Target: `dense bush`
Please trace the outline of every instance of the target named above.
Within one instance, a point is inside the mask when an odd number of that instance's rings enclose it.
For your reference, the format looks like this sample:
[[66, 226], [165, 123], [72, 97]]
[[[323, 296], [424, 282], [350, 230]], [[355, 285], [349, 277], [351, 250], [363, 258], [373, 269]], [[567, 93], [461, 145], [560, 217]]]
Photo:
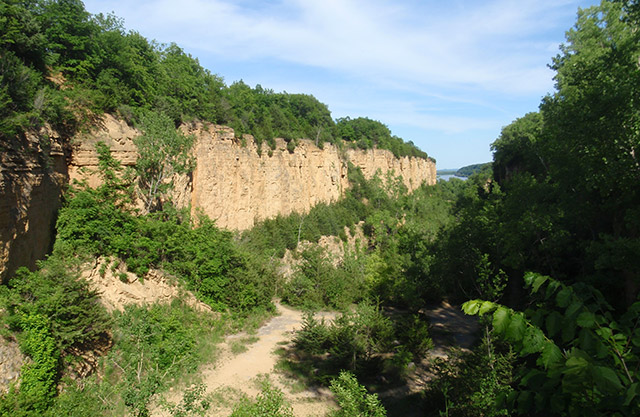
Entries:
[[245, 399], [240, 401], [234, 408], [231, 417], [294, 417], [291, 405], [285, 400], [284, 395], [281, 390], [272, 386], [273, 385], [266, 379], [262, 384], [261, 392], [255, 400]]
[[308, 354], [317, 355], [329, 352], [329, 361], [333, 369], [348, 369], [356, 372], [366, 366], [373, 355], [389, 351], [394, 334], [392, 322], [382, 314], [379, 308], [366, 302], [357, 305], [354, 312], [347, 312], [340, 315], [329, 325], [314, 319], [312, 315], [306, 316], [302, 329], [296, 334], [295, 346]]
[[390, 150], [396, 157], [413, 156], [424, 158], [429, 157], [426, 153], [417, 148], [411, 141], [407, 143], [400, 138], [391, 134], [391, 131], [381, 122], [361, 117], [353, 119], [347, 117], [338, 119], [335, 126], [335, 136], [362, 149], [370, 149], [374, 147]]
[[19, 390], [14, 389], [0, 399], [0, 415], [29, 416], [43, 413], [53, 403], [63, 365], [75, 361], [81, 361], [80, 354], [91, 346], [100, 344], [107, 336], [112, 324], [105, 310], [98, 302], [98, 296], [79, 275], [77, 267], [78, 261], [67, 255], [62, 248], [58, 248], [47, 260], [40, 263], [40, 270], [33, 272], [21, 267], [7, 284], [0, 288], [0, 302], [5, 312], [2, 317], [3, 322], [17, 334], [21, 349], [32, 361], [22, 367]]
[[515, 354], [503, 343], [497, 344], [486, 338], [471, 352], [466, 352], [458, 349], [450, 351], [447, 359], [435, 358], [430, 369], [435, 378], [427, 391], [427, 396], [432, 405], [443, 411], [444, 415], [452, 417], [482, 416], [493, 417], [511, 415], [502, 401], [513, 392]]
[[310, 309], [319, 309], [325, 307], [343, 309], [351, 303], [359, 301], [369, 293], [365, 283], [362, 256], [359, 260], [354, 254], [346, 253], [343, 260], [336, 266], [334, 266], [325, 251], [316, 245], [303, 250], [299, 255], [300, 259], [293, 277], [287, 282], [283, 290], [282, 300], [292, 305], [304, 307]]
[[331, 417], [384, 417], [387, 415], [385, 409], [378, 399], [376, 394], [368, 394], [366, 388], [359, 384], [355, 376], [348, 372], [341, 372], [339, 376], [332, 380], [330, 387], [336, 398], [340, 409], [335, 411], [330, 414]]

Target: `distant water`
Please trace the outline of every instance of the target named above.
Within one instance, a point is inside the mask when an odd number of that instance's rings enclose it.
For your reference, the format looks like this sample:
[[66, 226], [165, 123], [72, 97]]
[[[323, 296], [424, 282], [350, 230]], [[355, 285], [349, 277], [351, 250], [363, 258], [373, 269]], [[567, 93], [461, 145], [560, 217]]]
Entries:
[[460, 177], [453, 174], [447, 174], [443, 175], [437, 175], [437, 179], [440, 180], [448, 181], [451, 178], [457, 178], [463, 180], [467, 180], [467, 177]]

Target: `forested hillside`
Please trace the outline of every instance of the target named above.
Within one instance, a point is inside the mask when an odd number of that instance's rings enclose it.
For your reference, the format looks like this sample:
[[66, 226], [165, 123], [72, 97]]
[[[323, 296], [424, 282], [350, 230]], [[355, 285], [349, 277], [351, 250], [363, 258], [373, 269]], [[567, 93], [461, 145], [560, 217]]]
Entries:
[[474, 174], [479, 173], [486, 171], [491, 171], [491, 163], [474, 164], [470, 165], [459, 168], [455, 173], [456, 176], [463, 177], [468, 177]]
[[246, 133], [254, 136], [259, 143], [265, 142], [273, 149], [276, 136], [288, 140], [292, 151], [300, 138], [312, 139], [320, 146], [325, 142], [336, 143], [343, 140], [363, 149], [375, 146], [390, 150], [397, 156], [409, 155], [427, 158], [423, 151], [395, 136], [382, 123], [365, 118], [333, 120], [328, 107], [310, 95], [278, 93], [260, 86], [250, 87], [240, 80], [227, 85], [221, 77], [202, 67], [197, 59], [186, 53], [176, 44], [162, 45], [147, 39], [134, 31], [126, 31], [122, 20], [112, 15], [90, 15], [80, 0], [49, 1], [45, 0], [22, 1], [8, 0], [0, 3], [0, 46], [3, 72], [0, 76], [0, 135], [13, 135], [49, 123], [59, 130], [76, 130], [86, 127], [96, 115], [105, 112], [116, 113], [133, 123], [138, 121], [143, 110], [164, 114], [177, 125], [194, 119], [232, 126], [239, 138]]
[[[555, 91], [543, 98], [538, 112], [528, 113], [504, 128], [493, 144], [493, 165], [463, 181], [455, 178], [408, 193], [402, 181], [392, 175], [366, 180], [359, 170], [349, 169], [350, 187], [341, 201], [264, 221], [239, 235], [220, 229], [210, 219], [175, 209], [169, 199], [139, 210], [130, 204], [138, 185], [159, 172], [153, 153], [133, 170], [124, 170], [105, 145], [98, 145], [100, 187], [77, 183], [68, 191], [57, 219], [55, 248], [37, 271], [19, 270], [0, 290], [3, 341], [16, 343], [28, 358], [20, 373], [20, 381], [0, 397], [0, 416], [152, 415], [172, 390], [183, 393], [181, 403], [165, 405], [165, 412], [174, 416], [207, 415], [217, 403], [235, 401], [232, 416], [293, 416], [286, 397], [266, 381], [258, 398], [224, 397], [201, 386], [185, 389], [214, 358], [216, 345], [226, 333], [255, 329], [274, 312], [274, 299], [307, 311], [302, 328], [278, 350], [281, 360], [274, 372], [294, 379], [305, 388], [331, 387], [337, 406], [330, 416], [640, 416], [640, 162], [640, 2], [612, 0], [582, 11], [551, 66], [555, 73]], [[4, 1], [1, 11], [3, 135], [13, 135], [47, 122], [63, 129], [78, 129], [99, 111], [114, 111], [135, 120], [151, 111], [171, 126], [192, 118], [228, 123], [265, 140], [282, 135], [293, 143], [301, 134], [319, 142], [343, 139], [363, 148], [399, 144], [384, 126], [365, 118], [332, 120], [326, 107], [309, 96], [278, 94], [238, 83], [227, 86], [174, 45], [157, 46], [134, 33], [125, 33], [115, 17], [89, 16], [78, 1]], [[99, 295], [82, 277], [89, 265], [101, 279], [145, 280], [150, 270], [163, 275], [210, 307], [203, 312], [177, 298], [170, 304], [134, 305], [110, 313], [99, 303]], [[470, 316], [480, 316], [476, 341], [470, 350], [447, 348], [445, 359], [432, 354], [436, 336], [455, 346], [456, 334], [431, 325], [427, 314], [443, 301], [460, 307]], [[188, 138], [167, 128], [175, 142], [175, 169], [189, 171]], [[331, 234], [345, 243], [340, 257], [314, 243]], [[311, 313], [320, 309], [336, 310], [334, 321], [319, 320]], [[283, 266], [281, 259], [288, 253], [295, 263]], [[403, 144], [396, 152], [417, 152]]]

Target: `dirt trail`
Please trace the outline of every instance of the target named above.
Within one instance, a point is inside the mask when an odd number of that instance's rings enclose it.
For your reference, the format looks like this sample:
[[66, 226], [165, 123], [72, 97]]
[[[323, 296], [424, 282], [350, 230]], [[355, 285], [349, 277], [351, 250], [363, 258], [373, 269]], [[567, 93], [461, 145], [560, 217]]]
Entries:
[[[246, 346], [247, 350], [234, 356], [232, 352], [233, 343], [243, 343], [253, 335], [239, 334], [229, 336], [219, 347], [221, 351], [219, 360], [214, 364], [206, 365], [199, 373], [201, 382], [206, 386], [206, 393], [213, 396], [212, 407], [206, 415], [217, 417], [230, 416], [234, 405], [243, 397], [255, 398], [260, 392], [260, 380], [268, 376], [273, 386], [282, 390], [288, 402], [292, 405], [295, 417], [325, 416], [328, 411], [336, 407], [331, 393], [327, 388], [304, 389], [294, 380], [289, 380], [273, 369], [278, 359], [276, 349], [291, 342], [294, 332], [302, 327], [303, 313], [278, 304], [277, 309], [280, 315], [273, 318], [256, 332], [258, 340]], [[444, 303], [423, 311], [431, 320], [434, 348], [429, 352], [431, 357], [435, 356], [446, 357], [448, 348], [454, 344], [467, 349], [474, 341], [478, 322], [475, 318], [466, 316], [457, 308]], [[428, 370], [428, 366], [420, 366], [409, 377], [406, 386], [380, 393], [382, 397], [391, 396], [401, 397], [424, 390], [432, 376]], [[167, 400], [173, 403], [179, 402], [183, 388], [165, 395]], [[154, 417], [170, 417], [166, 411], [156, 408], [151, 412]], [[319, 313], [317, 317], [331, 319], [335, 317], [335, 313]], [[429, 357], [422, 362], [428, 363]], [[415, 410], [417, 415], [420, 410]]]
[[[303, 313], [278, 304], [277, 309], [280, 314], [258, 330], [256, 335], [259, 339], [255, 342], [247, 345], [247, 351], [234, 355], [231, 351], [231, 346], [234, 341], [240, 341], [249, 335], [243, 334], [230, 336], [220, 347], [222, 351], [220, 360], [216, 363], [205, 366], [200, 373], [202, 381], [205, 385], [207, 394], [213, 394], [215, 398], [207, 416], [227, 416], [231, 415], [233, 404], [244, 395], [254, 398], [260, 391], [260, 379], [269, 374], [272, 385], [282, 390], [293, 408], [294, 415], [301, 417], [324, 416], [328, 410], [335, 408], [330, 391], [326, 389], [301, 391], [293, 389], [295, 381], [286, 380], [283, 376], [275, 373], [273, 369], [278, 357], [274, 350], [292, 339], [293, 333], [302, 326]], [[176, 403], [179, 399], [178, 393], [168, 395], [167, 400]], [[159, 417], [169, 415], [159, 409], [153, 414]], [[326, 313], [317, 316], [331, 318], [334, 314]]]

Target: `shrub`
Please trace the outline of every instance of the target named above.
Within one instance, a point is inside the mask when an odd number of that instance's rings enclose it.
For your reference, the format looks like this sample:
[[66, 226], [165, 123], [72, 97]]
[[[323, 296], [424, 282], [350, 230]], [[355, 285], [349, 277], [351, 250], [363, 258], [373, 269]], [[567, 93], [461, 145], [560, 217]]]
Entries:
[[380, 402], [376, 394], [368, 394], [366, 388], [359, 384], [355, 376], [348, 372], [342, 371], [339, 376], [331, 381], [331, 390], [336, 397], [340, 409], [331, 413], [329, 417], [386, 417], [386, 410]]
[[56, 341], [51, 334], [49, 321], [45, 316], [37, 314], [22, 317], [21, 324], [24, 332], [20, 348], [34, 361], [23, 366], [21, 372], [19, 395], [19, 404], [22, 409], [44, 412], [51, 404], [56, 394], [56, 388], [60, 355], [56, 345]]
[[283, 393], [279, 389], [272, 387], [268, 380], [263, 382], [261, 393], [257, 397], [254, 401], [246, 399], [242, 401], [235, 406], [231, 417], [293, 417], [292, 408], [285, 399]]
[[313, 355], [317, 354], [321, 354], [327, 351], [329, 338], [329, 329], [326, 325], [324, 319], [320, 322], [314, 317], [313, 313], [304, 313], [302, 328], [297, 332], [294, 341], [296, 348]]
[[65, 355], [83, 346], [94, 343], [105, 335], [110, 327], [110, 321], [105, 310], [99, 303], [97, 293], [89, 287], [87, 281], [80, 279], [72, 266], [68, 265], [68, 261], [57, 252], [40, 264], [42, 269], [33, 273], [24, 268], [20, 268], [9, 282], [3, 300], [8, 312], [6, 319], [12, 328], [22, 330], [22, 316], [42, 316], [48, 318], [51, 335], [55, 341], [57, 349]]
[[393, 339], [393, 327], [390, 320], [382, 315], [379, 308], [366, 301], [357, 305], [355, 312], [343, 314], [336, 319], [330, 329], [330, 346], [329, 351], [332, 360], [336, 362], [338, 368], [356, 370], [362, 362], [368, 361], [373, 354], [387, 351], [390, 343]]

